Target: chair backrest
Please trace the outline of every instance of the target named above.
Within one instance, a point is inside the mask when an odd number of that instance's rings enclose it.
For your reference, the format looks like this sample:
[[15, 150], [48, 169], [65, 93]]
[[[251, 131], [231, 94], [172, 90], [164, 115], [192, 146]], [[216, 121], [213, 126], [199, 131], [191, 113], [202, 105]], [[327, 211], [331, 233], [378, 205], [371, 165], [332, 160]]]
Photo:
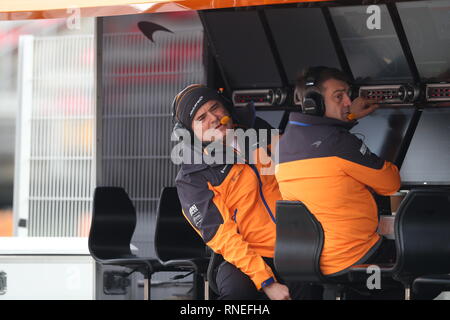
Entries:
[[320, 269], [320, 256], [322, 251], [324, 240], [324, 233], [321, 225], [302, 202], [296, 201], [277, 201], [276, 206], [276, 212], [277, 222], [276, 227], [277, 235], [275, 253], [275, 265], [276, 269], [282, 278], [286, 281], [295, 281], [324, 282], [325, 280]]
[[220, 295], [220, 293], [216, 282], [216, 278], [219, 265], [224, 261], [222, 255], [212, 252], [207, 271], [207, 278], [209, 285], [211, 289], [216, 295]]
[[88, 244], [91, 255], [97, 260], [114, 259], [127, 255], [131, 255], [130, 244], [136, 225], [136, 216], [135, 209], [128, 195], [123, 188], [117, 187], [97, 187], [94, 192], [92, 221], [89, 236]]
[[155, 250], [157, 255], [160, 260], [164, 261], [182, 259], [206, 258], [207, 254], [206, 246], [200, 236], [196, 233], [192, 227], [182, 214], [182, 208], [179, 200], [177, 191], [175, 187], [166, 187], [162, 191], [158, 208], [155, 235]]
[[439, 274], [450, 273], [450, 191], [439, 189], [417, 189], [409, 192], [402, 202], [397, 212], [395, 223], [395, 231], [397, 254], [397, 260], [395, 270], [396, 277], [401, 280], [405, 281], [409, 281], [418, 276], [429, 274]]

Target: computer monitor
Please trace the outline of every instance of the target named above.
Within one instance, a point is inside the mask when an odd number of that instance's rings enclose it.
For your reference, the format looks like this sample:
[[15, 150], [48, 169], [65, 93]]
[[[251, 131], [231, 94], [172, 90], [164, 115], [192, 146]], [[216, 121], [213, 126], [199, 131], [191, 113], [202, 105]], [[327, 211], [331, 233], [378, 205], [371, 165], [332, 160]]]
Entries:
[[415, 112], [414, 108], [380, 108], [371, 114], [363, 118], [358, 120], [358, 124], [352, 128], [351, 132], [361, 139], [371, 151], [381, 158], [391, 162], [396, 163], [399, 156], [400, 149], [408, 128]]
[[400, 172], [402, 180], [402, 184], [408, 186], [445, 185], [450, 185], [450, 109], [444, 108], [432, 108], [423, 110], [407, 152]]

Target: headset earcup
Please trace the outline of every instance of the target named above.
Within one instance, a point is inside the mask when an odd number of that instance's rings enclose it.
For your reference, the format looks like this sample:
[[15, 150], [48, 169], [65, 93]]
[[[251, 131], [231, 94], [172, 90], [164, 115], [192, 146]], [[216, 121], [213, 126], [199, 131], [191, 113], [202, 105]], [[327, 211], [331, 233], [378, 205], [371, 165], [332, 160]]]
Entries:
[[323, 97], [323, 95], [319, 93], [318, 92], [316, 97], [317, 103], [317, 115], [321, 117], [325, 115], [325, 103]]
[[305, 93], [302, 105], [302, 112], [306, 114], [314, 115], [319, 116], [323, 116], [325, 112], [325, 109], [324, 102], [322, 94], [313, 88], [309, 89]]

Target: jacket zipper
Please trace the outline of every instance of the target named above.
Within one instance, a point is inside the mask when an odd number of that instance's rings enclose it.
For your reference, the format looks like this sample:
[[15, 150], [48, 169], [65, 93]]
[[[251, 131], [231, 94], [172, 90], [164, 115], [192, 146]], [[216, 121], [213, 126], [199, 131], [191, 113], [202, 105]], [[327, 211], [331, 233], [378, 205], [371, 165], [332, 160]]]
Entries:
[[232, 221], [233, 219], [236, 224], [237, 222], [237, 220], [236, 215], [238, 211], [238, 209], [236, 208], [232, 217]]
[[276, 221], [274, 216], [272, 212], [265, 199], [262, 189], [262, 182], [259, 173], [257, 169], [254, 165], [249, 164], [249, 165], [255, 173], [258, 179], [259, 183], [259, 192], [262, 200], [273, 222], [276, 224]]

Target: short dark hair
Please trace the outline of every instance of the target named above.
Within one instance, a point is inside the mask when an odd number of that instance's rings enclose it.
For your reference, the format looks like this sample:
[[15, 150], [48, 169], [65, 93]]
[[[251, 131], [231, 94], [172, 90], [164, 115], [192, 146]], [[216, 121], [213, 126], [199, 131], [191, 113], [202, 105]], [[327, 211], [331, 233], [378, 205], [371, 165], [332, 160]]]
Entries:
[[304, 69], [300, 75], [297, 79], [296, 84], [296, 93], [301, 101], [302, 100], [305, 92], [307, 80], [312, 77], [315, 81], [315, 86], [318, 87], [322, 92], [323, 86], [322, 88], [323, 83], [330, 79], [339, 80], [350, 84], [350, 79], [345, 73], [338, 69], [324, 66], [317, 66]]

